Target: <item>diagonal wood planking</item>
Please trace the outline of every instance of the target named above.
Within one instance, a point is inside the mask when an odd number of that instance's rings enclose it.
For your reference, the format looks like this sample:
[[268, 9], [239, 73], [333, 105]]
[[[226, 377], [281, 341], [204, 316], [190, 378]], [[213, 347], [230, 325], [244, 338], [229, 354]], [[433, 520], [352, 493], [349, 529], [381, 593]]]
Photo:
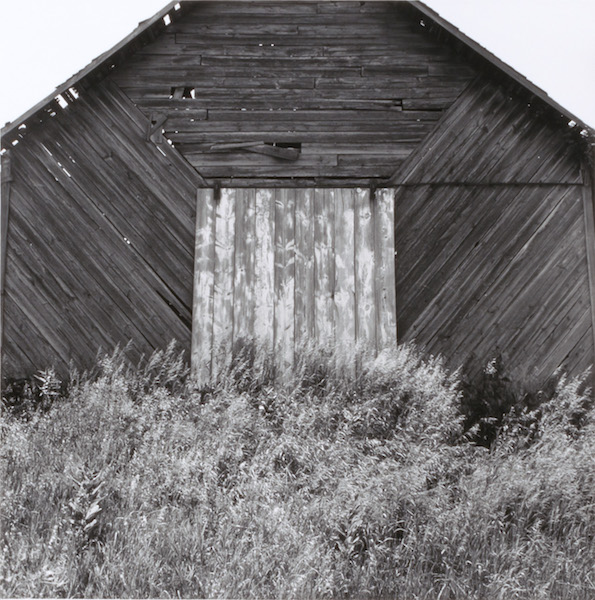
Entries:
[[111, 84], [99, 84], [16, 146], [13, 153], [17, 167], [12, 188], [11, 216], [9, 220], [4, 315], [3, 376], [20, 376], [54, 363], [63, 374], [73, 358], [80, 368], [92, 364], [100, 347], [107, 351], [132, 342], [127, 356], [134, 361], [176, 338], [189, 351], [190, 340], [196, 187], [201, 183], [198, 174], [171, 148], [161, 149], [144, 139], [147, 118]]
[[590, 226], [585, 220], [580, 155], [563, 130], [534, 110], [529, 103], [480, 76], [469, 85], [422, 144], [405, 161], [390, 180], [397, 186], [396, 233], [399, 340], [415, 340], [432, 353], [443, 353], [452, 367], [472, 362], [475, 370], [499, 353], [517, 376], [545, 378], [560, 366], [577, 375], [593, 361], [591, 310], [586, 238]]

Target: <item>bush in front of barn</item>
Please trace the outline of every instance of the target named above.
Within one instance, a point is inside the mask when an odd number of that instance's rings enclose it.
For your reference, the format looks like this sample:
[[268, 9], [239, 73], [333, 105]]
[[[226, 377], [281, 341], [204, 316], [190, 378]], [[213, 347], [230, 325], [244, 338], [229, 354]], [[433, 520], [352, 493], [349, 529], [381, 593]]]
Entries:
[[521, 408], [511, 401], [488, 445], [480, 438], [457, 374], [449, 374], [438, 359], [423, 357], [410, 347], [388, 350], [376, 358], [363, 352], [349, 358], [318, 348], [304, 349], [291, 383], [274, 384], [270, 358], [248, 351], [233, 361], [212, 389], [194, 389], [179, 355], [171, 347], [132, 370], [119, 353], [101, 358], [95, 374], [73, 379], [67, 390], [46, 371], [26, 406], [4, 408], [1, 421], [1, 480], [2, 555], [0, 565], [1, 596], [199, 597], [590, 598], [595, 594], [595, 505], [595, 429], [593, 404], [580, 381], [562, 381], [535, 406]]

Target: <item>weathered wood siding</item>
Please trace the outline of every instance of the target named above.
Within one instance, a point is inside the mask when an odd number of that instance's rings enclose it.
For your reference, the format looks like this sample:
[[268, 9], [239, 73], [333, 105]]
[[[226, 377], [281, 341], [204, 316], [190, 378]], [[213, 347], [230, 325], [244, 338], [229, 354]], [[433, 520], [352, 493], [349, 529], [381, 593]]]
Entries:
[[224, 368], [236, 348], [255, 342], [265, 350], [273, 350], [277, 367], [282, 373], [294, 364], [295, 352], [313, 339], [349, 353], [358, 344], [376, 351], [396, 341], [395, 305], [395, 260], [393, 231], [394, 189], [378, 190], [375, 195], [364, 189], [222, 189], [218, 200], [212, 190], [198, 190], [197, 243], [192, 353], [193, 370], [200, 384], [208, 382]]
[[[167, 137], [210, 183], [234, 187], [270, 187], [368, 185], [390, 175], [431, 130], [474, 75], [474, 70], [459, 60], [453, 51], [429, 37], [409, 6], [398, 2], [200, 2], [155, 41], [136, 53], [126, 65], [114, 71], [112, 77], [148, 117], [161, 121]], [[212, 145], [242, 143], [302, 145], [298, 160], [286, 160], [241, 149], [211, 151]]]
[[12, 157], [4, 296], [3, 377], [25, 375], [54, 364], [64, 373], [72, 359], [79, 368], [92, 363], [99, 348], [108, 349], [134, 341], [128, 352], [132, 361], [175, 338], [190, 350], [196, 190], [200, 182], [196, 173], [167, 143], [159, 146], [146, 139], [147, 119], [114, 85], [98, 85], [89, 91], [29, 135], [11, 151]]
[[518, 375], [548, 376], [559, 366], [576, 375], [594, 362], [595, 228], [593, 221], [593, 177], [578, 139], [543, 98], [536, 102], [520, 79], [427, 25], [414, 4], [394, 2], [205, 2], [170, 7], [176, 19], [168, 26], [160, 14], [144, 34], [131, 38], [67, 92], [64, 110], [54, 101], [30, 112], [27, 120], [4, 141], [0, 222], [3, 376], [21, 376], [55, 363], [63, 372], [72, 358], [79, 368], [92, 363], [98, 349], [132, 342], [128, 355], [134, 360], [176, 338], [192, 355], [193, 368], [201, 382], [217, 376], [237, 344], [252, 340], [273, 352], [282, 371], [293, 364], [296, 350], [309, 339], [346, 348], [363, 340], [377, 350], [394, 339], [413, 340], [433, 353], [443, 353], [452, 368], [472, 359], [477, 369], [499, 352]]
[[398, 173], [396, 233], [399, 336], [402, 341], [414, 339], [432, 353], [444, 353], [452, 367], [474, 358], [476, 368], [501, 352], [508, 367], [521, 375], [549, 376], [559, 365], [576, 375], [593, 363], [593, 342], [581, 162], [563, 132], [537, 113], [527, 102], [482, 78], [473, 83], [451, 108], [432, 135], [414, 152]]

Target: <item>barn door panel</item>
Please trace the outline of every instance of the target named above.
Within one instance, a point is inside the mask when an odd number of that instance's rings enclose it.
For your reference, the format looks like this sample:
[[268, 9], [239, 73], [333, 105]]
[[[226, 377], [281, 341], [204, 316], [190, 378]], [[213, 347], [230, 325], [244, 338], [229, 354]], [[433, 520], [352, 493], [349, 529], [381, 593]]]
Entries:
[[309, 342], [329, 344], [348, 352], [359, 344], [377, 351], [396, 341], [394, 243], [394, 193], [392, 189], [376, 191], [375, 195], [364, 189], [223, 189], [217, 194], [211, 190], [199, 190], [196, 231], [192, 360], [193, 374], [200, 384], [207, 384], [226, 367], [235, 348], [253, 343], [265, 353], [272, 350], [278, 372], [285, 372], [294, 365], [295, 353]]

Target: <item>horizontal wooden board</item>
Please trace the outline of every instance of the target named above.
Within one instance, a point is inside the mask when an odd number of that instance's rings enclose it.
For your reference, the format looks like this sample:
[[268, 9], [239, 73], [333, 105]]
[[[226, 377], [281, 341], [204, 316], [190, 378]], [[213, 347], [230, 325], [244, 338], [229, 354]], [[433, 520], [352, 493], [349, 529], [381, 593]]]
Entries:
[[[292, 3], [241, 4], [237, 13], [224, 4], [201, 3], [194, 6], [163, 35], [137, 53], [126, 67], [115, 70], [111, 77], [147, 115], [166, 114], [165, 132], [181, 153], [194, 153], [204, 145], [248, 140], [283, 143], [352, 145], [379, 144], [377, 151], [328, 153], [329, 171], [312, 170], [306, 162], [301, 174], [291, 165], [285, 178], [273, 162], [267, 174], [258, 161], [258, 178], [269, 181], [280, 176], [286, 181], [292, 177], [364, 180], [369, 174], [376, 179], [388, 177], [386, 165], [399, 165], [407, 148], [408, 152], [431, 132], [444, 111], [453, 103], [475, 73], [450, 50], [425, 33], [408, 8], [388, 2], [353, 4], [310, 4], [305, 9]], [[207, 158], [201, 173], [209, 179], [227, 179], [223, 164], [210, 171]], [[178, 99], [174, 90], [191, 89], [193, 98]], [[230, 156], [229, 167], [241, 178], [250, 173], [235, 170], [237, 157]], [[206, 110], [207, 118], [198, 120], [192, 112]], [[187, 157], [199, 168], [196, 155]], [[384, 148], [397, 148], [389, 157]]]

